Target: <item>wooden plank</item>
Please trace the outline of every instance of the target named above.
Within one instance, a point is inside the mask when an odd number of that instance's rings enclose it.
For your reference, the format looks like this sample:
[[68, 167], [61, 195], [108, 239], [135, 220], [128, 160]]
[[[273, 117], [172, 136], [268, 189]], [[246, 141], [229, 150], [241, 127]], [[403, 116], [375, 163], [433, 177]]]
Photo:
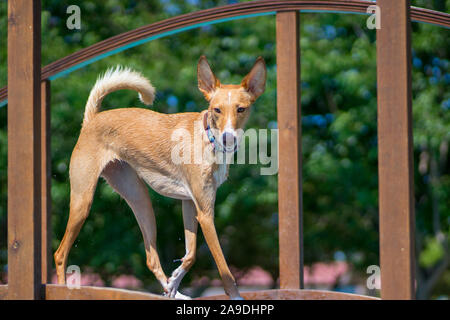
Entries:
[[279, 163], [278, 180], [279, 233], [280, 289], [298, 289], [303, 288], [303, 257], [302, 224], [302, 170], [301, 147], [301, 120], [300, 97], [300, 59], [299, 36], [299, 14], [296, 10], [286, 12], [278, 12], [276, 18], [277, 78], [277, 112], [279, 143], [278, 159]]
[[0, 300], [6, 300], [8, 297], [8, 285], [0, 285]]
[[381, 12], [381, 27], [377, 32], [377, 57], [378, 111], [378, 146], [379, 190], [380, 236], [381, 290], [382, 299], [411, 299], [415, 298], [414, 277], [414, 192], [412, 136], [411, 81], [411, 45], [410, 0], [378, 0]]
[[51, 171], [50, 134], [51, 130], [50, 126], [51, 104], [51, 83], [48, 79], [41, 82], [41, 174], [41, 188], [42, 192], [41, 197], [41, 234], [42, 238], [41, 249], [42, 253], [41, 257], [42, 265], [42, 283], [47, 283], [51, 282], [52, 264], [52, 259], [51, 242], [52, 236], [51, 213]]
[[[369, 296], [353, 294], [338, 292], [318, 290], [309, 290], [287, 289], [276, 289], [274, 290], [264, 290], [241, 292], [242, 297], [246, 300], [379, 300], [379, 298]], [[230, 298], [225, 295], [215, 295], [213, 296], [209, 296], [197, 298], [194, 300], [227, 300]]]
[[78, 289], [75, 288], [71, 289], [64, 285], [48, 284], [45, 287], [45, 294], [46, 300], [175, 300], [170, 298], [159, 295], [143, 292], [113, 288], [98, 287], [90, 286], [82, 286]]
[[9, 90], [8, 113], [8, 299], [39, 299], [41, 283], [41, 228], [41, 165], [40, 150], [41, 146], [40, 117], [40, 89], [40, 54], [41, 10], [40, 1], [18, 0], [8, 2], [8, 76]]

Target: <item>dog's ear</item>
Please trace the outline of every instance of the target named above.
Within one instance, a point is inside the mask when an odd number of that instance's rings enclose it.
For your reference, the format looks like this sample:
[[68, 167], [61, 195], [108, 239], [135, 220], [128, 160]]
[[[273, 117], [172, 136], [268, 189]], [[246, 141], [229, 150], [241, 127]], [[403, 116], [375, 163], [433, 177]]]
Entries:
[[252, 96], [254, 101], [263, 93], [265, 89], [266, 77], [266, 67], [264, 59], [262, 57], [258, 57], [250, 72], [247, 75], [241, 82], [241, 86], [247, 90]]
[[211, 69], [209, 64], [205, 56], [201, 56], [198, 63], [197, 69], [198, 83], [198, 87], [200, 91], [205, 95], [206, 100], [210, 101], [216, 89], [216, 88], [220, 86], [220, 82], [215, 76]]

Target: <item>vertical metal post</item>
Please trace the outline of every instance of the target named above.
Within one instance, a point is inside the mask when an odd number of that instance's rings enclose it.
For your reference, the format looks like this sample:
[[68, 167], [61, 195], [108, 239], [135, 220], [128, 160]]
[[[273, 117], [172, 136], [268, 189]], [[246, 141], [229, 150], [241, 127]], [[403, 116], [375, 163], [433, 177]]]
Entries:
[[51, 272], [52, 268], [51, 239], [52, 232], [51, 223], [51, 167], [50, 138], [50, 115], [51, 83], [48, 79], [41, 82], [41, 175], [41, 188], [42, 192], [41, 197], [41, 228], [42, 244], [41, 248], [42, 252], [42, 283], [47, 283], [51, 282]]
[[380, 6], [381, 14], [381, 29], [377, 30], [377, 72], [378, 94], [378, 146], [379, 190], [380, 240], [381, 289], [381, 298], [386, 299], [411, 299], [415, 298], [414, 277], [414, 193], [412, 137], [411, 82], [411, 41], [410, 0], [380, 0], [376, 3]]
[[41, 135], [41, 89], [40, 85], [41, 59], [40, 39], [41, 35], [41, 4], [39, 0], [9, 0], [8, 5], [8, 299], [37, 299], [41, 298], [40, 290], [41, 286]]
[[303, 288], [303, 259], [302, 200], [302, 169], [301, 146], [301, 120], [300, 97], [300, 58], [299, 35], [299, 15], [298, 11], [277, 12], [276, 21], [277, 78], [277, 113], [279, 141], [278, 203], [279, 209], [279, 223], [280, 289], [298, 289]]

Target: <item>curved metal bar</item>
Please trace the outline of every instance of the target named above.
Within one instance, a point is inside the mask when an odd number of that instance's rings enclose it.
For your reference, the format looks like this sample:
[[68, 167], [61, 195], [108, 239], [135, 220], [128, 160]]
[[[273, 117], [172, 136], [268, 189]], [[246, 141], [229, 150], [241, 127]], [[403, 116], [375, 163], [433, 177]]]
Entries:
[[[367, 7], [377, 3], [373, 1], [349, 0], [317, 0], [313, 1], [299, 0], [260, 0], [229, 5], [203, 10], [181, 15], [151, 24], [111, 37], [60, 59], [42, 68], [42, 80], [52, 80], [65, 75], [89, 64], [114, 54], [150, 41], [177, 33], [211, 24], [234, 20], [274, 14], [279, 11], [285, 11], [298, 10], [306, 12], [330, 12], [367, 14]], [[450, 28], [450, 14], [416, 7], [411, 7], [411, 17], [413, 21], [423, 22], [437, 25], [443, 27]], [[7, 87], [0, 88], [0, 107], [6, 104], [7, 94]]]

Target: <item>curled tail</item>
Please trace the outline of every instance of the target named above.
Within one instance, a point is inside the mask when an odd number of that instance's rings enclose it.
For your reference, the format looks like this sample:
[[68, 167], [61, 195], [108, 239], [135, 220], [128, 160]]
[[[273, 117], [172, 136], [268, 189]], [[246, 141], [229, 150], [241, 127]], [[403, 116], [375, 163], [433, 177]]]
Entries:
[[99, 111], [102, 101], [106, 95], [112, 92], [123, 89], [130, 89], [139, 92], [139, 97], [141, 101], [147, 105], [151, 105], [153, 103], [155, 95], [155, 88], [151, 85], [150, 81], [139, 73], [128, 68], [122, 68], [120, 65], [115, 68], [108, 69], [103, 76], [99, 77], [91, 91], [86, 105], [83, 123], [83, 127], [87, 125], [87, 124]]

